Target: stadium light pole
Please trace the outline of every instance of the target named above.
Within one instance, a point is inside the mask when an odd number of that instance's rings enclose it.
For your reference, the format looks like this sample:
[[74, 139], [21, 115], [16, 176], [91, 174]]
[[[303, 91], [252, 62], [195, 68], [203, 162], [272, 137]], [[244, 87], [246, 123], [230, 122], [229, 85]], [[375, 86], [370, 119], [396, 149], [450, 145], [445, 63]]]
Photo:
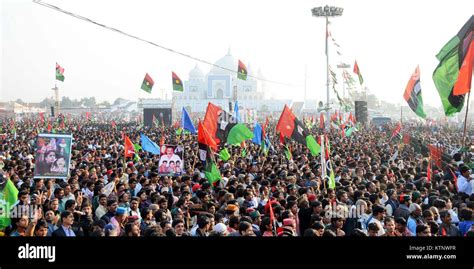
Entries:
[[342, 16], [343, 11], [344, 9], [340, 7], [330, 6], [327, 5], [323, 7], [322, 6], [313, 8], [311, 11], [312, 11], [312, 15], [316, 17], [325, 17], [326, 21], [326, 36], [325, 43], [326, 53], [326, 57], [327, 85], [327, 103], [326, 105], [328, 116], [329, 119], [329, 98], [330, 94], [329, 87], [329, 64], [328, 43], [328, 26], [329, 22], [328, 18], [333, 17]]

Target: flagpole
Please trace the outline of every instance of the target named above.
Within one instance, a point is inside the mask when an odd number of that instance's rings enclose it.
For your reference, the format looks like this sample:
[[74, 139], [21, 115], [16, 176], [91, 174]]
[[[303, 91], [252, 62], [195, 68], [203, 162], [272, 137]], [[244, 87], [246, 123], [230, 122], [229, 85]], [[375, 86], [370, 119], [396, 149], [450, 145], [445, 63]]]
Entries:
[[[470, 91], [469, 90], [467, 101], [466, 111], [465, 116], [464, 125], [462, 147], [464, 148], [466, 144], [466, 137], [467, 125], [467, 121], [469, 106], [470, 95]], [[466, 152], [467, 154], [467, 151]]]
[[403, 125], [403, 107], [404, 106], [400, 105], [400, 114], [401, 112], [400, 116], [401, 114], [400, 121]]

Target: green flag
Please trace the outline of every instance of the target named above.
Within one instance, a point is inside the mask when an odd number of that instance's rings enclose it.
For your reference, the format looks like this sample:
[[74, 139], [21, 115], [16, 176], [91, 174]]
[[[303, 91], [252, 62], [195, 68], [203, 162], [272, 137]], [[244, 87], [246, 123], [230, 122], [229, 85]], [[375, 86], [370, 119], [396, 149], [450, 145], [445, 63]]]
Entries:
[[218, 169], [217, 168], [215, 163], [212, 160], [207, 162], [205, 170], [205, 176], [206, 178], [211, 184], [221, 179], [221, 175]]
[[355, 127], [352, 127], [348, 128], [345, 132], [345, 136], [348, 137], [351, 135], [354, 130]]
[[231, 145], [237, 145], [241, 144], [244, 140], [252, 139], [254, 136], [253, 132], [248, 129], [244, 124], [236, 124], [230, 131], [227, 137], [227, 143]]
[[231, 156], [230, 155], [230, 154], [227, 149], [228, 148], [225, 148], [221, 150], [219, 154], [220, 159], [224, 160], [225, 161], [229, 160]]
[[0, 207], [4, 213], [0, 214], [0, 229], [4, 229], [4, 228], [9, 226], [11, 222], [11, 221], [9, 217], [11, 208], [14, 206], [17, 201], [18, 193], [18, 191], [13, 182], [9, 179], [8, 179], [6, 183], [2, 193], [0, 193], [0, 200], [2, 200], [6, 203], [0, 202]]
[[455, 113], [460, 112], [464, 104], [464, 100], [465, 94], [461, 95], [453, 95], [453, 88], [458, 78], [460, 68], [467, 53], [467, 48], [471, 42], [474, 25], [474, 14], [470, 19], [461, 29], [456, 36], [455, 36], [445, 44], [441, 50], [436, 56], [436, 57], [440, 62], [433, 73], [433, 80], [441, 99], [446, 117], [447, 116], [451, 116]]
[[64, 76], [64, 68], [62, 68], [57, 62], [56, 65], [56, 80], [58, 80], [64, 82], [65, 77]]
[[183, 92], [184, 90], [182, 81], [173, 71], [172, 74], [172, 79], [173, 91]]
[[288, 160], [291, 160], [292, 158], [292, 154], [290, 149], [286, 146], [285, 147], [285, 155]]
[[142, 149], [143, 148], [139, 145], [141, 144], [136, 143], [132, 144], [134, 145], [135, 152], [140, 152], [138, 151]]
[[247, 152], [245, 148], [243, 148], [241, 154], [242, 157], [246, 157], [247, 156]]
[[141, 89], [149, 93], [151, 93], [154, 82], [152, 78], [150, 77], [148, 73], [146, 73], [145, 77], [142, 83]]
[[321, 151], [321, 147], [320, 146], [316, 141], [312, 135], [308, 135], [306, 138], [306, 142], [307, 146], [309, 149], [312, 155], [313, 156], [317, 156], [319, 155]]
[[247, 74], [248, 74], [246, 66], [239, 60], [238, 63], [238, 79], [245, 80], [247, 79]]
[[336, 186], [335, 181], [335, 176], [334, 172], [332, 168], [332, 164], [329, 160], [330, 166], [331, 167], [330, 174], [328, 184], [328, 188], [331, 189], [335, 189]]

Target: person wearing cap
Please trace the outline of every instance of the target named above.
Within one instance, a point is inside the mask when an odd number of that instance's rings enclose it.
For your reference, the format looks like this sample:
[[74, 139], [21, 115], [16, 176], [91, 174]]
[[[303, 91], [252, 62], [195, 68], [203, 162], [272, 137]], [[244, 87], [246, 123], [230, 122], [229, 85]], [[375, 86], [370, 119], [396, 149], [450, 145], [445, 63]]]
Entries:
[[403, 194], [399, 196], [399, 199], [400, 205], [394, 212], [393, 217], [395, 218], [404, 217], [407, 221], [410, 214], [409, 208], [411, 203], [411, 196], [409, 195]]
[[255, 210], [254, 210], [249, 214], [252, 220], [252, 227], [254, 232], [256, 236], [261, 236], [260, 228], [261, 222], [261, 215], [259, 211]]
[[114, 236], [123, 236], [124, 230], [124, 224], [126, 221], [128, 216], [126, 208], [120, 207], [118, 207], [115, 212], [115, 216], [111, 218], [109, 224], [107, 224], [105, 228], [107, 231], [107, 229], [111, 230], [111, 235]]
[[460, 167], [460, 171], [461, 175], [458, 177], [456, 186], [459, 193], [464, 193], [470, 196], [472, 193], [473, 195], [473, 190], [471, 181], [473, 181], [470, 174], [470, 168], [464, 165]]
[[228, 236], [227, 226], [226, 225], [222, 223], [219, 223], [214, 226], [212, 232], [211, 230], [210, 236], [215, 237], [224, 237]]
[[413, 203], [411, 203], [409, 209], [409, 216], [407, 219], [407, 226], [410, 232], [414, 235], [416, 234], [416, 227], [417, 225], [422, 223], [421, 217], [422, 215], [422, 211], [420, 205]]
[[422, 203], [422, 199], [423, 201], [421, 193], [418, 191], [413, 191], [412, 196], [412, 202], [415, 203], [419, 204], [420, 206]]

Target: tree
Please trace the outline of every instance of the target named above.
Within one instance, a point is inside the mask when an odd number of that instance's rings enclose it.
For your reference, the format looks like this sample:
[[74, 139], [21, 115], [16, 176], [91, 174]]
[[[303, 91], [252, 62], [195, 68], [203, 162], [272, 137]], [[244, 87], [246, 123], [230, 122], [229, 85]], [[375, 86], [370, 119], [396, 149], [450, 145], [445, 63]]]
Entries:
[[41, 107], [49, 107], [54, 104], [54, 100], [51, 98], [46, 98], [44, 99], [39, 103]]
[[26, 103], [21, 99], [17, 99], [15, 102], [19, 104], [23, 105]]
[[69, 108], [73, 107], [73, 103], [69, 97], [63, 96], [61, 102], [61, 106], [65, 108]]

